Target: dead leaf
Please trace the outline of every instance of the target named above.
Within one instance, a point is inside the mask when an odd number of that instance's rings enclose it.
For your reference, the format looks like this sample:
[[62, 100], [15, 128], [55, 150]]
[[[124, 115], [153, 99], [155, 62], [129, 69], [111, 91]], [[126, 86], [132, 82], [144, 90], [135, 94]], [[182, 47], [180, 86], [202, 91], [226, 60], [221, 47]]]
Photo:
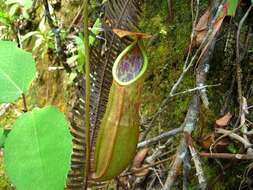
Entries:
[[142, 168], [138, 168], [137, 170], [137, 168], [133, 168], [134, 175], [138, 177], [145, 176], [148, 174], [149, 170], [149, 168], [147, 166], [149, 165], [145, 164], [143, 166], [143, 170]]
[[196, 31], [193, 42], [194, 47], [198, 47], [201, 43], [207, 32], [207, 25], [210, 15], [210, 9], [208, 8], [206, 12], [201, 16], [195, 28], [195, 33]]
[[201, 142], [201, 146], [206, 149], [210, 149], [209, 148], [214, 142], [215, 141], [215, 137], [214, 132], [212, 132], [208, 134], [202, 138]]
[[[212, 132], [208, 134], [202, 138], [201, 142], [201, 146], [206, 149], [209, 149], [212, 144], [214, 143], [217, 138], [215, 132]], [[218, 152], [223, 152], [225, 151], [227, 146], [228, 146], [230, 142], [228, 138], [224, 138], [220, 140], [219, 140], [217, 144], [215, 146], [215, 150]]]
[[202, 31], [207, 29], [207, 25], [210, 15], [210, 8], [208, 8], [205, 13], [201, 16], [196, 26], [195, 30], [198, 32]]
[[[208, 26], [207, 28], [208, 21], [210, 17], [210, 8], [208, 8], [205, 13], [201, 16], [195, 28], [196, 33], [195, 34], [193, 42], [194, 47], [199, 47], [200, 43], [201, 44], [205, 37], [208, 31]], [[220, 28], [224, 18], [225, 18], [225, 15], [220, 15], [216, 20], [213, 27], [214, 27], [211, 37], [212, 38], [214, 37], [217, 32], [218, 32]], [[211, 42], [211, 39], [210, 40]]]
[[149, 150], [149, 148], [145, 148], [141, 150], [136, 154], [136, 155], [133, 161], [133, 168], [139, 168], [141, 167], [143, 162], [146, 157]]
[[227, 126], [230, 122], [232, 117], [232, 115], [229, 111], [227, 114], [217, 120], [216, 121], [216, 127], [223, 128]]
[[118, 29], [112, 29], [113, 32], [121, 38], [125, 37], [126, 36], [133, 36], [139, 39], [147, 39], [152, 37], [152, 35], [147, 34], [139, 32], [134, 32]]

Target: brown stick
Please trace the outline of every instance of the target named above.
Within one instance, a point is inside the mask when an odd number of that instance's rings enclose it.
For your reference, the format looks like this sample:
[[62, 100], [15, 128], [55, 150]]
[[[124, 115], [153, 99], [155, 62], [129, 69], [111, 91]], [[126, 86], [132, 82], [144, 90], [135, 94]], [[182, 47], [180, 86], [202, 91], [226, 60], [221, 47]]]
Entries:
[[202, 157], [205, 157], [210, 158], [217, 159], [215, 158], [227, 159], [231, 159], [246, 160], [253, 160], [253, 155], [243, 154], [239, 154], [223, 153], [210, 153], [202, 152], [198, 154]]
[[22, 93], [23, 107], [23, 112], [27, 112], [28, 110], [27, 105], [26, 98], [24, 93]]

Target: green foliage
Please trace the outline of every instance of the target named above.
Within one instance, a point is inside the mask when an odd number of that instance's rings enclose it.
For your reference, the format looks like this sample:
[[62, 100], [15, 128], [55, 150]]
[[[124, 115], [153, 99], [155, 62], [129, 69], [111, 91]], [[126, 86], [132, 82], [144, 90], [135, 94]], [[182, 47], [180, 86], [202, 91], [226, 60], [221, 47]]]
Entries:
[[68, 129], [68, 124], [63, 114], [54, 107], [50, 106], [42, 109], [37, 108], [20, 116], [14, 124], [10, 133], [6, 141], [4, 153], [4, 160], [7, 174], [18, 190], [46, 190], [50, 189], [59, 190], [63, 190], [65, 183], [70, 163], [72, 148], [71, 136]]
[[26, 93], [32, 81], [35, 77], [36, 70], [35, 67], [35, 63], [32, 57], [31, 53], [26, 52], [16, 47], [16, 43], [8, 41], [0, 41], [0, 79], [1, 83], [0, 88], [0, 103], [4, 103], [13, 102], [18, 98], [19, 98], [21, 94]]
[[29, 32], [23, 36], [22, 35], [21, 42], [29, 41], [28, 40], [28, 39], [32, 39], [33, 45], [33, 51], [40, 55], [42, 59], [46, 54], [47, 53], [49, 48], [54, 48], [53, 35], [52, 31], [49, 28], [46, 24], [46, 19], [47, 18], [43, 17], [40, 22], [39, 25], [38, 30]]
[[227, 15], [230, 16], [234, 16], [235, 15], [238, 3], [238, 0], [229, 0], [227, 1], [228, 5], [228, 10]]
[[238, 153], [238, 148], [232, 143], [230, 144], [229, 144], [227, 148], [229, 152], [230, 152], [234, 154]]
[[9, 10], [9, 12], [10, 16], [14, 16], [18, 9], [21, 8], [22, 14], [23, 17], [27, 19], [29, 19], [29, 16], [28, 11], [32, 6], [33, 1], [31, 0], [6, 0], [6, 4], [11, 6]]
[[[79, 36], [73, 36], [73, 37], [76, 47], [72, 49], [73, 54], [72, 56], [68, 58], [67, 63], [70, 64], [77, 62], [78, 70], [81, 72], [83, 72], [85, 61], [85, 55], [84, 38], [83, 36], [80, 32]], [[95, 44], [96, 40], [96, 36], [100, 33], [102, 25], [101, 20], [98, 18], [95, 22], [93, 26], [90, 31], [91, 35], [89, 35], [89, 45], [92, 46]]]
[[8, 14], [4, 12], [0, 12], [0, 23], [1, 23], [6, 26], [10, 26], [11, 24], [11, 19]]

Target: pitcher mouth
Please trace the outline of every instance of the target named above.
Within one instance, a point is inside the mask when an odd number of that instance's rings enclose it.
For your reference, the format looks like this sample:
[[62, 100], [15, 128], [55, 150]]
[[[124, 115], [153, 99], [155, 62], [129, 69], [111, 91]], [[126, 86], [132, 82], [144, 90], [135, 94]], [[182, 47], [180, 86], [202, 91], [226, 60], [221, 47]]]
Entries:
[[147, 67], [147, 57], [142, 45], [141, 42], [139, 42], [135, 41], [124, 50], [122, 52], [117, 58], [113, 66], [112, 72], [114, 80], [121, 85], [128, 85], [136, 81], [137, 80], [144, 74]]

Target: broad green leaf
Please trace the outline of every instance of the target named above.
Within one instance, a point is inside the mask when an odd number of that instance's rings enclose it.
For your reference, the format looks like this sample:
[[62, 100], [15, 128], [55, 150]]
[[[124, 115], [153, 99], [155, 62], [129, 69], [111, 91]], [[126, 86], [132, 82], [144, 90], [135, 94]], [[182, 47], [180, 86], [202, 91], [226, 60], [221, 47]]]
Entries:
[[227, 1], [228, 5], [228, 10], [227, 15], [230, 16], [234, 16], [235, 15], [238, 3], [238, 0], [229, 0]]
[[253, 0], [251, 0], [252, 6], [253, 4]]
[[67, 174], [69, 169], [72, 149], [72, 139], [68, 129], [68, 124], [65, 119], [64, 114], [60, 112], [55, 108], [51, 106], [41, 109], [37, 108], [30, 112], [24, 114], [18, 118], [12, 127], [5, 144], [4, 155], [4, 161], [6, 172], [12, 183], [16, 186], [17, 190], [63, 190], [66, 182]]
[[24, 51], [16, 47], [16, 43], [9, 41], [0, 41], [0, 79], [1, 83], [0, 88], [0, 103], [9, 103], [13, 102], [19, 98], [21, 94], [27, 92], [28, 89], [32, 81], [35, 77], [36, 72], [35, 63], [32, 57], [32, 54]]

